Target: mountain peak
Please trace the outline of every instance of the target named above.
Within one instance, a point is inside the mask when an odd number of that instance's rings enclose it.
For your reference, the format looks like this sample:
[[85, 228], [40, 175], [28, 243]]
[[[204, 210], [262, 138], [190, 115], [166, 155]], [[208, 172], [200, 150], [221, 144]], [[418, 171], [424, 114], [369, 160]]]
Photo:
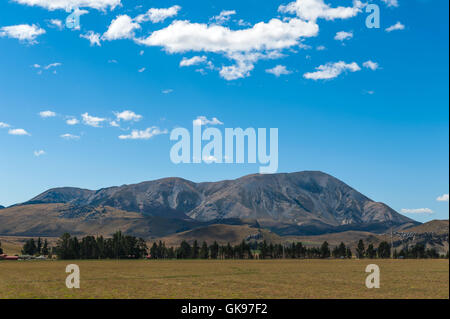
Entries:
[[362, 229], [386, 229], [392, 226], [415, 222], [396, 212], [385, 204], [373, 201], [338, 179], [321, 171], [303, 171], [301, 172], [272, 174], [251, 174], [232, 180], [197, 183], [181, 178], [175, 177], [166, 178], [134, 184], [104, 188], [96, 191], [67, 187], [50, 189], [23, 204], [44, 204], [59, 203], [68, 204], [78, 207], [112, 207], [120, 210], [139, 213], [145, 216], [149, 216], [206, 222], [233, 218], [257, 220], [261, 225], [279, 232], [296, 234], [306, 230], [319, 232], [337, 228]]

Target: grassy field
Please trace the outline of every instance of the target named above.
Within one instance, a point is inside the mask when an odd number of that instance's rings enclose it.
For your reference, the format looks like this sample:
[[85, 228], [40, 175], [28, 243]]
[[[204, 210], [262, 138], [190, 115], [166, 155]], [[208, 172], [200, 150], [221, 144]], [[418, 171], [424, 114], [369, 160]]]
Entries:
[[[201, 261], [195, 260], [171, 261], [120, 260], [122, 261], [0, 261], [0, 298], [449, 298], [449, 260], [274, 260], [226, 261]], [[365, 284], [365, 266], [370, 263], [376, 263], [381, 269], [381, 287], [377, 289], [366, 289]], [[79, 264], [81, 274], [81, 289], [68, 289], [65, 285], [65, 266], [71, 263]]]

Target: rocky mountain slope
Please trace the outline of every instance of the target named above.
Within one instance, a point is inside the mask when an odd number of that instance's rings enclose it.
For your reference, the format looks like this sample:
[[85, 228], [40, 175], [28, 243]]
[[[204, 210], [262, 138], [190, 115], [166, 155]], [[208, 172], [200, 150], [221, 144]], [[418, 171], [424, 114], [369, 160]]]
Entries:
[[176, 222], [186, 224], [187, 230], [200, 223], [208, 223], [232, 220], [256, 220], [259, 226], [269, 229], [280, 235], [309, 235], [352, 230], [382, 232], [391, 227], [412, 226], [419, 224], [395, 211], [383, 203], [375, 202], [339, 180], [325, 173], [313, 171], [295, 173], [266, 175], [249, 175], [235, 180], [201, 183], [196, 183], [179, 178], [168, 178], [136, 184], [101, 189], [97, 191], [67, 187], [51, 189], [22, 204], [1, 211], [0, 221], [14, 208], [27, 209], [31, 204], [35, 210], [39, 205], [58, 204], [65, 204], [64, 213], [59, 214], [59, 218], [80, 218], [85, 221], [87, 217], [82, 212], [100, 207], [108, 207], [117, 211], [138, 213], [139, 218], [162, 218], [169, 224]]

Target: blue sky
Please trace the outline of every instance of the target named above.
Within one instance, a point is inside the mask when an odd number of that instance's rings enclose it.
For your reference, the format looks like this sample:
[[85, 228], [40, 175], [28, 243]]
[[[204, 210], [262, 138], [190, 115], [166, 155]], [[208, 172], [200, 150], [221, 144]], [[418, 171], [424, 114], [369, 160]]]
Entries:
[[[93, 189], [173, 176], [199, 181], [230, 179], [258, 172], [260, 164], [172, 164], [168, 154], [174, 143], [167, 134], [175, 127], [192, 128], [192, 121], [200, 116], [220, 121], [216, 128], [279, 128], [279, 172], [321, 170], [342, 180], [374, 200], [383, 202], [410, 217], [422, 221], [448, 218], [448, 198], [449, 188], [448, 1], [429, 0], [331, 1], [312, 0], [284, 1], [239, 1], [9, 0], [0, 3], [0, 206], [25, 201], [51, 187], [72, 186]], [[380, 9], [380, 28], [366, 28], [366, 4], [377, 4]], [[75, 8], [80, 16], [80, 28], [67, 28], [65, 19]]]

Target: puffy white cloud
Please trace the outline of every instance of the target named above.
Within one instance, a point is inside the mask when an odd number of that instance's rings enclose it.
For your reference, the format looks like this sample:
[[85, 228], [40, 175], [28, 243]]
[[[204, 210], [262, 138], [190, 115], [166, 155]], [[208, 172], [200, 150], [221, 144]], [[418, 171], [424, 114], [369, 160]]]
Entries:
[[430, 214], [434, 212], [431, 209], [427, 208], [408, 209], [407, 209], [403, 208], [402, 210], [401, 208], [401, 212], [407, 214], [419, 214], [423, 213]]
[[112, 41], [110, 40], [126, 39], [130, 39], [135, 37], [134, 30], [141, 28], [138, 23], [134, 22], [132, 18], [127, 15], [118, 15], [111, 23], [107, 31], [103, 34], [102, 39]]
[[99, 10], [105, 10], [109, 8], [112, 10], [117, 6], [121, 6], [121, 0], [13, 0], [13, 1], [23, 5], [34, 6], [39, 6], [49, 10], [63, 9], [68, 11], [76, 8], [87, 7]]
[[223, 123], [215, 117], [213, 117], [210, 121], [207, 117], [203, 116], [198, 116], [193, 122], [194, 125], [223, 125]]
[[399, 0], [381, 0], [389, 7], [397, 7], [399, 6], [398, 1]]
[[93, 46], [98, 45], [96, 46], [101, 46], [100, 39], [101, 35], [100, 34], [93, 31], [88, 31], [87, 33], [83, 34], [80, 35], [81, 38], [84, 38], [90, 41], [90, 45]]
[[25, 136], [26, 135], [30, 136], [32, 134], [29, 134], [26, 130], [19, 128], [17, 129], [10, 129], [8, 132], [8, 134], [13, 135]]
[[347, 71], [353, 72], [360, 71], [361, 69], [356, 62], [353, 62], [348, 64], [342, 61], [333, 63], [329, 63], [316, 67], [317, 71], [304, 74], [304, 78], [308, 79], [317, 80], [321, 80], [332, 79], [337, 77], [344, 72]]
[[441, 196], [437, 197], [437, 199], [435, 200], [442, 202], [449, 202], [449, 194], [444, 194]]
[[189, 58], [183, 57], [183, 58], [179, 65], [181, 67], [191, 66], [196, 65], [203, 63], [204, 63], [207, 61], [207, 57], [205, 56], [195, 56], [191, 58]]
[[390, 32], [400, 30], [404, 30], [405, 28], [405, 27], [401, 22], [397, 22], [397, 23], [385, 29], [386, 32]]
[[347, 40], [353, 38], [353, 32], [339, 31], [341, 32], [337, 32], [334, 38], [335, 40], [342, 41]]
[[6, 37], [13, 38], [17, 39], [21, 41], [28, 42], [29, 44], [33, 44], [37, 43], [36, 38], [40, 35], [47, 33], [45, 30], [35, 25], [22, 24], [20, 25], [7, 26], [0, 28], [0, 37]]
[[266, 23], [261, 21], [250, 28], [238, 30], [232, 30], [225, 26], [194, 23], [187, 21], [175, 21], [167, 27], [154, 32], [146, 38], [136, 39], [137, 43], [149, 46], [162, 46], [168, 53], [181, 53], [190, 51], [219, 53], [234, 61], [235, 65], [223, 66], [220, 70], [220, 76], [227, 80], [233, 80], [249, 76], [254, 67], [254, 63], [263, 58], [281, 58], [280, 50], [299, 44], [302, 37], [309, 37], [316, 36], [318, 32], [318, 25], [313, 22], [307, 22], [294, 18], [287, 21], [282, 21], [278, 19], [273, 19]]
[[43, 111], [39, 113], [40, 117], [43, 118], [55, 117], [56, 115], [56, 113], [52, 111], [48, 110], [47, 111]]
[[74, 117], [70, 117], [72, 118], [68, 118], [66, 121], [66, 124], [71, 125], [75, 125], [79, 123], [79, 120], [76, 118]]
[[168, 132], [167, 130], [162, 130], [159, 128], [154, 126], [149, 128], [145, 130], [134, 130], [128, 135], [121, 135], [120, 134], [119, 139], [125, 140], [130, 139], [141, 139], [146, 140], [158, 135], [165, 134], [169, 133]]
[[136, 22], [140, 23], [148, 21], [152, 21], [150, 22], [155, 23], [163, 22], [165, 19], [176, 16], [181, 8], [180, 6], [176, 5], [169, 8], [152, 8], [150, 9], [144, 14], [139, 15], [135, 18]]
[[105, 121], [106, 121], [106, 119], [93, 116], [91, 116], [87, 113], [81, 114], [84, 125], [85, 124], [94, 127], [100, 127], [101, 123]]
[[156, 31], [146, 38], [136, 40], [138, 43], [149, 46], [161, 46], [167, 51], [171, 53], [181, 53], [189, 51], [198, 51], [221, 53], [258, 51], [267, 50], [277, 50], [286, 48], [298, 44], [301, 37], [309, 37], [316, 36], [318, 32], [318, 28], [317, 24], [310, 22], [306, 22], [295, 18], [286, 22], [276, 19], [272, 19], [268, 23], [262, 22], [256, 24], [251, 28], [239, 30], [231, 30], [225, 26], [203, 24], [199, 23], [192, 23], [188, 21], [175, 21], [167, 27]]
[[35, 152], [34, 150], [34, 155], [35, 157], [39, 157], [46, 154], [47, 153], [43, 150], [36, 150]]
[[270, 73], [278, 77], [281, 75], [287, 75], [292, 73], [292, 71], [286, 70], [288, 69], [284, 66], [282, 65], [278, 65], [271, 69], [267, 69], [266, 72], [269, 73]]
[[231, 16], [236, 14], [236, 11], [234, 10], [222, 10], [219, 15], [211, 18], [210, 21], [211, 22], [215, 24], [221, 25], [225, 23], [229, 20]]
[[363, 66], [366, 68], [368, 68], [374, 71], [378, 69], [379, 69], [379, 64], [370, 60], [365, 62], [364, 61]]
[[300, 18], [307, 21], [315, 21], [320, 18], [327, 20], [343, 19], [347, 19], [355, 16], [363, 10], [360, 10], [365, 6], [361, 1], [355, 0], [353, 2], [353, 7], [345, 7], [341, 6], [334, 8], [331, 7], [322, 0], [296, 0], [296, 1], [289, 3], [286, 5], [282, 5], [278, 8], [279, 12], [284, 13], [296, 14]]
[[318, 51], [322, 51], [326, 50], [326, 47], [324, 45], [320, 45], [316, 47], [317, 52]]
[[80, 139], [80, 136], [75, 135], [68, 133], [60, 135], [61, 138], [68, 140], [76, 140]]
[[173, 92], [175, 90], [171, 89], [166, 89], [162, 90], [162, 93], [165, 94], [169, 94]]
[[145, 71], [146, 69], [146, 67], [143, 67], [137, 70], [139, 71], [137, 72], [141, 73]]
[[114, 113], [116, 117], [117, 121], [123, 120], [124, 121], [138, 121], [142, 119], [142, 115], [139, 115], [132, 111], [126, 110], [125, 111], [119, 112], [114, 112]]
[[2, 122], [0, 122], [0, 128], [8, 128], [11, 126], [9, 124]]

